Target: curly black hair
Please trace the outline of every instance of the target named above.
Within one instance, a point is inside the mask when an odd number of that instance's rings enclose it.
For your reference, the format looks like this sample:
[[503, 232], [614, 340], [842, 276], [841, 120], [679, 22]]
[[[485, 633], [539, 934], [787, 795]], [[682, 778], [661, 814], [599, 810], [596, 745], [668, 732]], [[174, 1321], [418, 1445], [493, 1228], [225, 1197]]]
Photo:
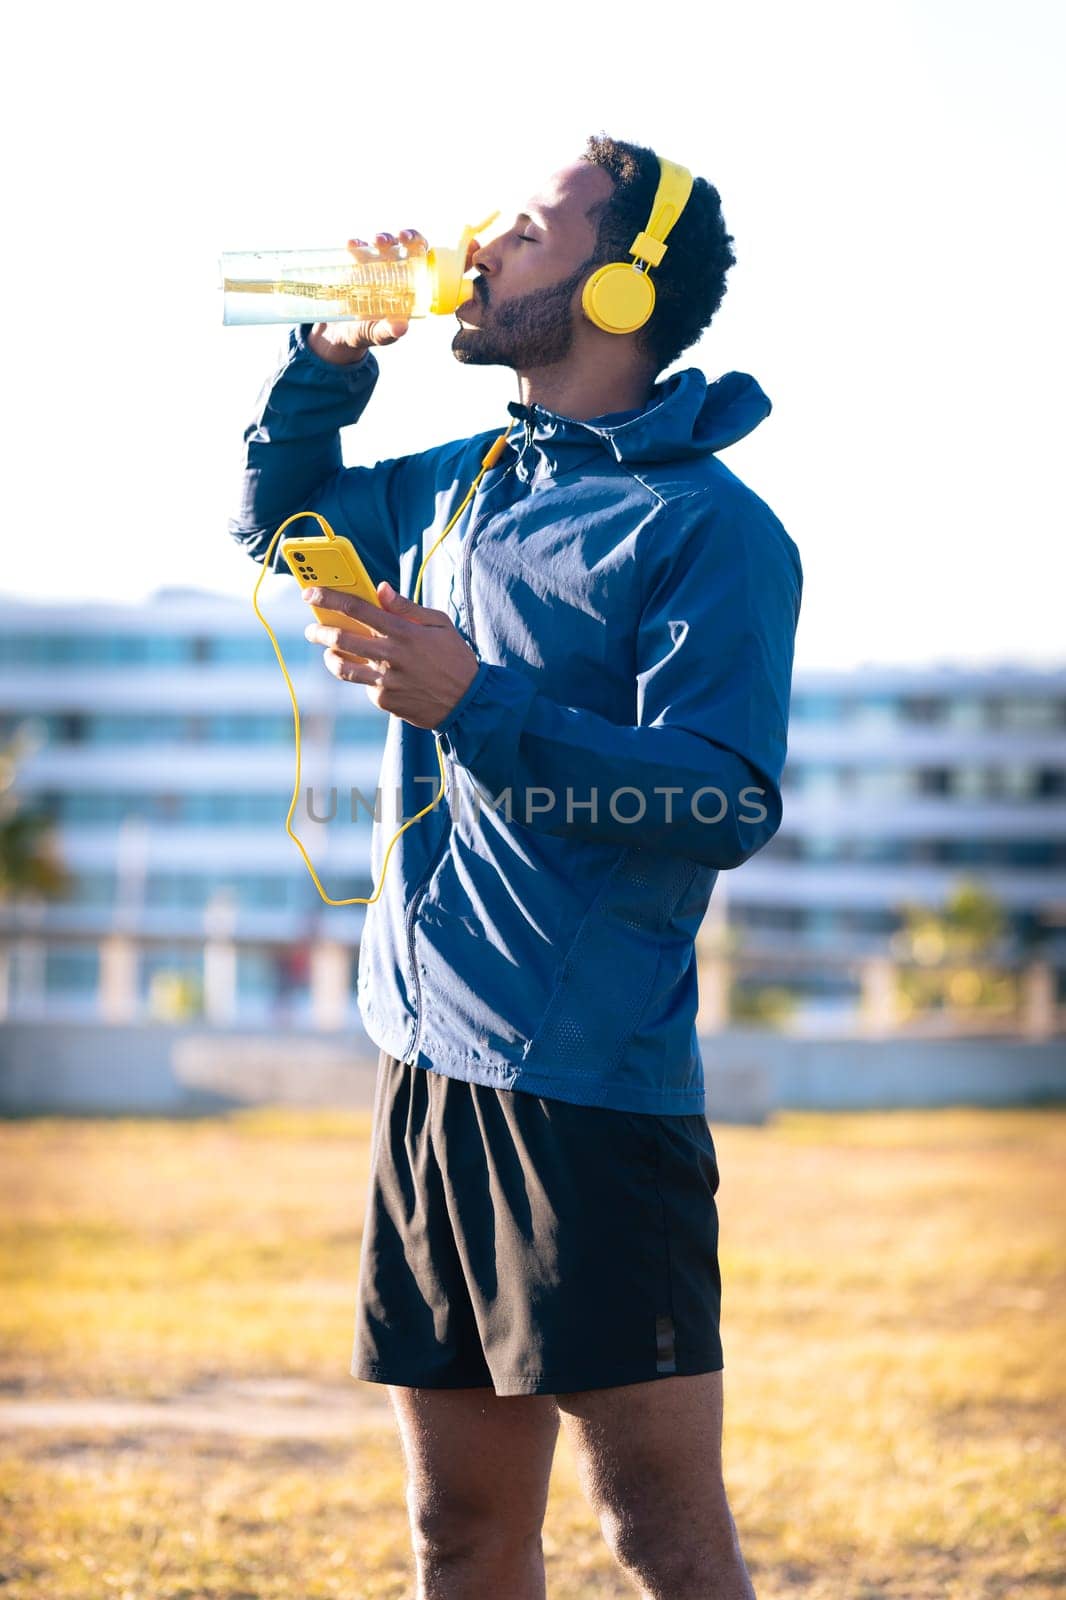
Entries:
[[[655, 309], [648, 323], [634, 337], [660, 372], [697, 340], [720, 306], [726, 290], [726, 274], [735, 261], [732, 236], [726, 230], [719, 193], [706, 179], [695, 177], [690, 198], [668, 238], [664, 262], [651, 274], [656, 287]], [[649, 219], [660, 175], [659, 158], [648, 148], [601, 135], [590, 135], [581, 159], [604, 168], [615, 182], [613, 196], [591, 208], [588, 216], [599, 225], [594, 261], [597, 266], [615, 260], [628, 260], [631, 242]]]

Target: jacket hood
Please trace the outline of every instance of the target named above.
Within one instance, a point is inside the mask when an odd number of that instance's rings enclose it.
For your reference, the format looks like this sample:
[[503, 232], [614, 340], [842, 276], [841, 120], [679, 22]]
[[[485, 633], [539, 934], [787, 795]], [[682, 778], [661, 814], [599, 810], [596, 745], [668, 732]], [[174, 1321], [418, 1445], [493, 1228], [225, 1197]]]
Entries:
[[593, 437], [619, 461], [629, 464], [669, 461], [711, 454], [728, 447], [754, 430], [771, 412], [771, 402], [754, 378], [742, 372], [728, 372], [710, 384], [700, 369], [688, 367], [655, 385], [647, 407], [636, 417], [616, 425], [598, 425], [559, 415], [538, 404], [508, 403], [511, 415], [526, 424], [526, 443], [537, 446], [539, 453], [555, 464], [559, 452], [574, 444], [587, 447]]

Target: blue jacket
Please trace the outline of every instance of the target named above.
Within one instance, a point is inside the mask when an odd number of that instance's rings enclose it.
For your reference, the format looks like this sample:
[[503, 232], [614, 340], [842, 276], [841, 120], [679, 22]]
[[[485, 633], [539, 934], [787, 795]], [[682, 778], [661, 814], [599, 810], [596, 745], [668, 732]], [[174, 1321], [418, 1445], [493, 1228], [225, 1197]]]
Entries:
[[[752, 377], [732, 371], [713, 383], [692, 367], [659, 382], [647, 407], [627, 422], [579, 421], [512, 401], [512, 442], [425, 571], [420, 603], [447, 612], [480, 661], [465, 695], [434, 730], [388, 719], [371, 856], [375, 885], [394, 830], [430, 802], [440, 786], [435, 740], [446, 754], [447, 798], [396, 841], [379, 901], [368, 907], [359, 955], [358, 1003], [369, 1037], [393, 1056], [465, 1081], [630, 1112], [678, 1114], [704, 1110], [694, 942], [719, 871], [740, 866], [779, 829], [794, 640], [803, 582], [798, 550], [770, 509], [719, 461], [718, 452], [754, 429], [771, 405]], [[291, 331], [285, 361], [265, 386], [249, 430], [242, 507], [229, 532], [258, 561], [282, 519], [299, 509], [315, 509], [357, 546], [372, 576], [411, 596], [420, 561], [464, 496], [499, 428], [370, 466], [343, 467], [339, 428], [359, 420], [380, 371], [372, 353], [357, 368], [328, 365], [306, 346], [307, 327]]]

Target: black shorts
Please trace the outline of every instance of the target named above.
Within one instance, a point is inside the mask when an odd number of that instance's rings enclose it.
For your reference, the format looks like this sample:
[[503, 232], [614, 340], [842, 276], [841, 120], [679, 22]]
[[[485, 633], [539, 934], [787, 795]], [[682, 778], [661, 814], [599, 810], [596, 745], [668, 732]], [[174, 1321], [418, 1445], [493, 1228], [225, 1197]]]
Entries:
[[369, 1192], [360, 1263], [350, 1375], [371, 1382], [426, 1388], [492, 1387], [499, 1396], [579, 1391], [723, 1369], [716, 1194], [719, 1176], [713, 1139], [703, 1114], [665, 1115], [626, 1112], [471, 1084], [399, 1061], [381, 1051], [376, 1086]]

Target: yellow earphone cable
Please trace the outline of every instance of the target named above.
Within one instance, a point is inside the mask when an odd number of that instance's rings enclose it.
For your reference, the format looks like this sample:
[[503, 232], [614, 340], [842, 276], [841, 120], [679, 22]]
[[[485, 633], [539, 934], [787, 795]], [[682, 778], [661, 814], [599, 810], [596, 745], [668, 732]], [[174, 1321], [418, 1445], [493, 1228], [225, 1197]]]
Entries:
[[[383, 859], [381, 877], [372, 896], [337, 900], [326, 894], [303, 843], [292, 828], [292, 819], [299, 796], [302, 766], [300, 716], [295, 690], [275, 634], [258, 605], [259, 588], [267, 572], [275, 545], [286, 528], [302, 517], [315, 517], [327, 539], [334, 539], [336, 534], [326, 519], [314, 511], [301, 511], [286, 519], [273, 535], [263, 559], [263, 566], [254, 588], [252, 601], [256, 614], [268, 633], [289, 691], [293, 710], [296, 764], [294, 788], [285, 822], [286, 832], [297, 846], [323, 901], [332, 906], [374, 903], [380, 896], [391, 851], [400, 834], [434, 808], [445, 794], [446, 778], [442, 751], [438, 741], [436, 750], [441, 777], [441, 786], [433, 801], [401, 826], [390, 841]], [[451, 530], [474, 495], [485, 473], [495, 465], [507, 444], [513, 421], [490, 448], [464, 499], [421, 563], [416, 580], [413, 599], [418, 603], [424, 569], [429, 559]]]

